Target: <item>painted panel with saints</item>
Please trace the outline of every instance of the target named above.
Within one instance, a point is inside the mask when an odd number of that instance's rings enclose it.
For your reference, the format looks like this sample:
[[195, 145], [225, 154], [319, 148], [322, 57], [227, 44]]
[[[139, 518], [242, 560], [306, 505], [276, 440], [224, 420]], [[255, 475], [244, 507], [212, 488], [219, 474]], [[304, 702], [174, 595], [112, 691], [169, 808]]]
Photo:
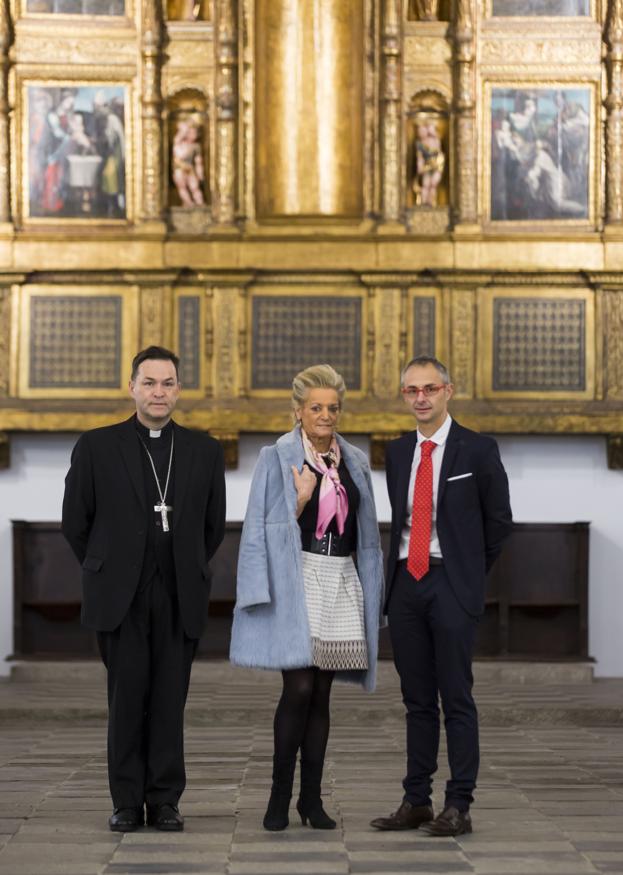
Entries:
[[31, 218], [106, 219], [117, 220], [126, 218], [126, 130], [125, 115], [127, 98], [125, 86], [98, 85], [59, 86], [29, 86], [27, 90], [28, 110], [28, 213]]
[[590, 16], [590, 0], [492, 0], [492, 16], [497, 17], [525, 17], [540, 16], [563, 17]]
[[580, 220], [589, 218], [589, 180], [591, 91], [587, 88], [526, 89], [508, 88], [494, 88], [491, 93], [491, 220], [499, 221]]
[[123, 15], [125, 11], [125, 0], [26, 0], [26, 11], [30, 13], [49, 14], [84, 15], [115, 16]]

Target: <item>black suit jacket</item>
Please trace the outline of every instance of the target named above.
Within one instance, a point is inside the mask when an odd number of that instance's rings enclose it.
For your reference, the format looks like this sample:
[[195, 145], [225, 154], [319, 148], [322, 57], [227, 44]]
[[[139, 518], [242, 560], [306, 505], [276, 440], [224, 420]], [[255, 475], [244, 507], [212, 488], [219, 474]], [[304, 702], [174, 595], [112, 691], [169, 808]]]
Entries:
[[[443, 457], [438, 489], [436, 526], [447, 575], [459, 602], [470, 615], [477, 616], [484, 611], [486, 574], [501, 551], [502, 545], [512, 528], [512, 520], [507, 479], [495, 439], [464, 428], [453, 420], [449, 433]], [[391, 539], [388, 560], [386, 611], [396, 569], [402, 529], [405, 523], [410, 474], [418, 433], [414, 431], [388, 444], [386, 456], [387, 485], [392, 509]]]
[[[141, 574], [146, 545], [148, 510], [145, 506], [144, 473], [135, 423], [133, 417], [125, 422], [83, 433], [74, 448], [65, 484], [62, 521], [62, 530], [82, 566], [83, 601], [82, 622], [86, 627], [99, 631], [112, 631], [121, 623], [134, 596]], [[181, 619], [186, 634], [193, 639], [201, 636], [207, 612], [211, 575], [208, 563], [223, 539], [225, 520], [225, 488], [223, 455], [221, 445], [212, 437], [175, 425], [173, 517], [171, 533]]]

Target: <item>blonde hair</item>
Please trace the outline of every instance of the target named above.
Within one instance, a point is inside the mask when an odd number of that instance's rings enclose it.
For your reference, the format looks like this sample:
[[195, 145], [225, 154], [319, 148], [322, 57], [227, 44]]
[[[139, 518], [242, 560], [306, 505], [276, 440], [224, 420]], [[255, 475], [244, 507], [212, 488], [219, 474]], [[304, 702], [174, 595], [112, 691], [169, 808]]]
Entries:
[[332, 389], [337, 392], [340, 410], [347, 390], [342, 376], [335, 371], [329, 364], [319, 364], [307, 368], [299, 372], [294, 378], [292, 384], [292, 406], [294, 410], [302, 406], [309, 390], [316, 388], [323, 388]]

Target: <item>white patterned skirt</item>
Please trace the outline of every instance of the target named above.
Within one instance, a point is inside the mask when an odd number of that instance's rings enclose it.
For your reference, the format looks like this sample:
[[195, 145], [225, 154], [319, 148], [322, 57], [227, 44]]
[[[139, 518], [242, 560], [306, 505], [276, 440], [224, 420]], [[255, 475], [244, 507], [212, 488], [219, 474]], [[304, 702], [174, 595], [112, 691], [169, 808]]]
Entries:
[[306, 602], [312, 641], [312, 665], [325, 670], [367, 670], [368, 662], [365, 628], [363, 591], [353, 560], [351, 556], [330, 556], [303, 551], [303, 573]]

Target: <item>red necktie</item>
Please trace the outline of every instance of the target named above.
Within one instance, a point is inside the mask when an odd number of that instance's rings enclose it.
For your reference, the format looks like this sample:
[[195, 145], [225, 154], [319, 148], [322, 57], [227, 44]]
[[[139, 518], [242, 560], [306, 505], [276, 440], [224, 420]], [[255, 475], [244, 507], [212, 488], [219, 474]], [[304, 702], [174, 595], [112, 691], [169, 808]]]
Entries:
[[431, 454], [436, 445], [433, 441], [427, 440], [421, 444], [421, 458], [417, 469], [413, 497], [412, 521], [410, 534], [407, 567], [412, 576], [419, 580], [429, 571], [429, 565], [431, 526], [432, 522], [433, 470]]

